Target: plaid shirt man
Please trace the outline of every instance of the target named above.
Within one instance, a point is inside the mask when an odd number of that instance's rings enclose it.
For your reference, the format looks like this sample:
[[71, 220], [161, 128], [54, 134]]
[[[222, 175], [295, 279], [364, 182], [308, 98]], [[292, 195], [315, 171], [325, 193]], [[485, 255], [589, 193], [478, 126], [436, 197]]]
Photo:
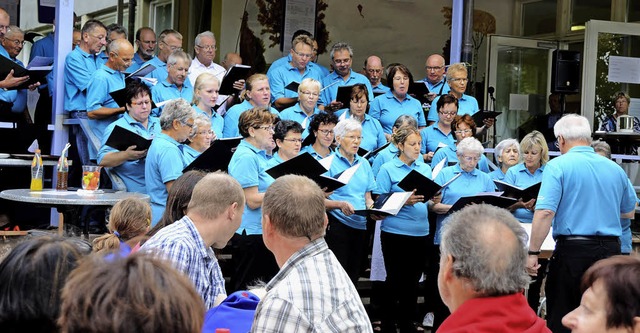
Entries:
[[251, 332], [372, 332], [371, 324], [356, 289], [335, 256], [329, 249], [324, 238], [318, 238], [291, 256], [283, 266], [280, 271], [266, 286], [267, 294], [258, 305]]
[[163, 228], [143, 245], [142, 249], [151, 253], [153, 248], [159, 250], [158, 254], [171, 261], [176, 268], [183, 273], [193, 282], [197, 292], [201, 295], [207, 309], [213, 308], [216, 298], [224, 299], [226, 295], [224, 280], [219, 264], [212, 249], [206, 245], [189, 217], [185, 216], [169, 226]]

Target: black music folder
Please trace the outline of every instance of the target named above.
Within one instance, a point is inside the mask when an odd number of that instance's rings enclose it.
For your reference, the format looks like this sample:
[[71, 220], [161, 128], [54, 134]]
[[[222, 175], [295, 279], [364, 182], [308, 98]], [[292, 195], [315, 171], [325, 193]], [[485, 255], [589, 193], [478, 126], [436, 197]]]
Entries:
[[411, 195], [412, 195], [412, 192], [396, 192], [390, 193], [380, 194], [374, 203], [372, 207], [362, 210], [355, 210], [354, 214], [363, 216], [367, 216], [371, 214], [386, 216], [392, 215], [396, 216]]
[[51, 70], [51, 66], [36, 67], [36, 69], [28, 69], [23, 67], [10, 59], [0, 55], [0, 80], [4, 80], [9, 74], [12, 69], [13, 71], [13, 77], [20, 77], [29, 76], [29, 79], [25, 82], [18, 86], [7, 88], [7, 90], [11, 90], [28, 89], [29, 86], [38, 82], [41, 84], [45, 84], [47, 75]]
[[137, 147], [133, 150], [140, 151], [148, 149], [151, 144], [152, 139], [147, 139], [135, 133], [120, 126], [116, 125], [113, 130], [111, 134], [107, 140], [105, 144], [120, 151], [125, 151], [129, 147], [134, 145]]
[[408, 93], [409, 94], [418, 100], [422, 104], [427, 103], [429, 102], [425, 95], [429, 94], [429, 89], [424, 81], [413, 81], [415, 82], [411, 82], [409, 86]]
[[186, 167], [183, 169], [183, 173], [192, 170], [200, 170], [208, 172], [212, 172], [220, 170], [226, 172], [227, 172], [229, 163], [237, 147], [242, 139], [242, 137], [236, 137], [234, 138], [226, 138], [214, 140], [210, 147], [201, 154]]
[[365, 149], [360, 147], [357, 152], [357, 154], [367, 160], [374, 157], [381, 151], [387, 147], [389, 146], [390, 142], [387, 142], [387, 143], [373, 150], [369, 151]]
[[251, 70], [251, 66], [246, 65], [236, 64], [227, 72], [222, 81], [220, 85], [219, 94], [224, 95], [232, 95], [237, 91], [233, 87], [234, 83], [239, 80], [246, 80], [249, 75]]
[[468, 196], [462, 197], [449, 209], [448, 213], [452, 213], [461, 209], [470, 204], [480, 204], [482, 203], [492, 205], [501, 208], [506, 208], [516, 203], [517, 201], [516, 199], [500, 196], [501, 192], [484, 192], [478, 194], [474, 196]]
[[432, 180], [425, 176], [415, 170], [411, 170], [398, 184], [399, 187], [406, 191], [412, 192], [410, 191], [416, 190], [416, 195], [424, 195], [424, 202], [429, 200], [436, 195], [440, 193], [442, 189], [446, 187], [462, 174], [458, 174], [441, 186]]
[[504, 192], [501, 196], [517, 199], [521, 199], [525, 202], [529, 201], [537, 198], [539, 191], [541, 187], [541, 182], [536, 183], [526, 188], [521, 188], [507, 183], [503, 181], [497, 180], [493, 180], [498, 190]]
[[293, 81], [286, 86], [285, 85], [285, 89], [292, 91], [296, 93], [298, 92], [298, 90], [300, 83]]
[[267, 170], [265, 172], [275, 179], [285, 175], [292, 174], [304, 176], [312, 179], [326, 172], [327, 170], [320, 162], [307, 152], [306, 152], [291, 159], [281, 163]]
[[360, 166], [361, 164], [359, 163], [351, 167], [336, 175], [336, 177], [331, 177], [324, 175], [319, 175], [312, 178], [320, 187], [321, 189], [325, 189], [325, 192], [332, 192], [337, 189], [349, 183], [352, 177]]
[[336, 102], [341, 102], [343, 105], [342, 109], [343, 108], [349, 108], [351, 99], [351, 94], [353, 86], [354, 85], [350, 85], [348, 86], [342, 86], [338, 87], [336, 98]]
[[485, 111], [481, 110], [472, 115], [472, 119], [473, 119], [477, 127], [481, 127], [484, 126], [484, 120], [487, 119], [494, 119], [503, 112], [493, 111]]

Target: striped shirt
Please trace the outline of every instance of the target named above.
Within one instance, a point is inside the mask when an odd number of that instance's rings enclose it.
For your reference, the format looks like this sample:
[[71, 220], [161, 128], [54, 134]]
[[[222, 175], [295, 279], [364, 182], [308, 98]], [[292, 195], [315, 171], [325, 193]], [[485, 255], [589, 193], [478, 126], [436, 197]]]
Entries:
[[267, 294], [261, 301], [257, 308], [251, 332], [373, 332], [372, 327], [357, 291], [335, 256], [329, 249], [324, 239], [320, 237], [292, 255], [283, 266], [280, 271], [266, 286]]
[[189, 217], [185, 215], [183, 218], [170, 225], [163, 228], [142, 246], [142, 250], [146, 252], [153, 252], [152, 248], [160, 251], [159, 255], [171, 261], [174, 266], [188, 277], [193, 283], [197, 292], [201, 295], [208, 310], [214, 306], [216, 298], [226, 298], [224, 279], [219, 264], [212, 249], [206, 245]]

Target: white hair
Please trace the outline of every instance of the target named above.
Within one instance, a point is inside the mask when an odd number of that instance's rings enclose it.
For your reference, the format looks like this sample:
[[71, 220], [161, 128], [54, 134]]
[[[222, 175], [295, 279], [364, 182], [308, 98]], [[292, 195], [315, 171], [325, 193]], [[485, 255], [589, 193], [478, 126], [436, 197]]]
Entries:
[[351, 118], [347, 119], [345, 119], [340, 121], [334, 128], [334, 132], [336, 139], [344, 137], [347, 133], [354, 131], [362, 131], [362, 126], [360, 122], [355, 120]]
[[590, 144], [591, 142], [591, 127], [587, 118], [576, 114], [567, 114], [557, 121], [554, 127], [554, 135], [557, 137], [562, 136], [567, 141], [584, 141]]
[[484, 152], [484, 148], [478, 140], [473, 137], [467, 137], [459, 142], [456, 147], [457, 153], [458, 156], [462, 156], [469, 153], [474, 154], [480, 155]]

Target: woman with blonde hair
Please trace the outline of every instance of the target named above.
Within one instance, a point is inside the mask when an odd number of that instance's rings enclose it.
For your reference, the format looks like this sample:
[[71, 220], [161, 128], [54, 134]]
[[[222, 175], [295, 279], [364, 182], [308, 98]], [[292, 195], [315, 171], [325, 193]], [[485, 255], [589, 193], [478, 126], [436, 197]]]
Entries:
[[271, 93], [270, 88], [269, 81], [266, 75], [262, 74], [255, 74], [246, 79], [246, 89], [242, 92], [241, 97], [244, 101], [230, 108], [224, 116], [223, 138], [229, 138], [242, 136], [239, 129], [239, 119], [241, 114], [246, 111], [257, 107], [266, 109], [277, 116], [279, 112], [270, 106]]
[[145, 235], [149, 230], [151, 223], [151, 209], [149, 203], [137, 198], [126, 198], [116, 203], [111, 210], [108, 226], [109, 233], [99, 237], [93, 240], [93, 251], [99, 253], [116, 252], [121, 249], [122, 244], [128, 246], [131, 251], [136, 251], [139, 246], [139, 238]]
[[202, 114], [208, 117], [210, 121], [211, 130], [213, 131], [213, 136], [212, 140], [223, 137], [224, 118], [215, 111], [214, 108], [218, 100], [220, 83], [214, 75], [210, 73], [202, 73], [197, 78], [194, 85], [193, 108], [198, 114]]

